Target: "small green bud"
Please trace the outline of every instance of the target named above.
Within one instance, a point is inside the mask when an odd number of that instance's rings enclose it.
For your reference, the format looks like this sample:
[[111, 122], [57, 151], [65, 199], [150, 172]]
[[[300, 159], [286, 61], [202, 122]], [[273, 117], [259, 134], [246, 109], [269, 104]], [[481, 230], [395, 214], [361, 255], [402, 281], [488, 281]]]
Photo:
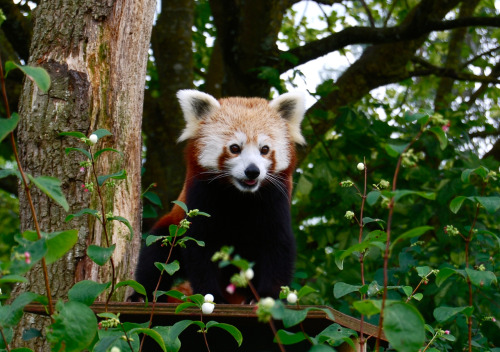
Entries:
[[344, 180], [346, 181], [341, 181], [340, 184], [341, 187], [346, 188], [352, 187], [354, 184], [353, 182], [349, 180]]
[[344, 216], [346, 219], [351, 220], [353, 219], [355, 215], [354, 212], [350, 211], [346, 211], [345, 215]]
[[446, 225], [444, 228], [444, 232], [450, 236], [455, 236], [460, 234], [459, 230], [455, 227], [452, 225]]

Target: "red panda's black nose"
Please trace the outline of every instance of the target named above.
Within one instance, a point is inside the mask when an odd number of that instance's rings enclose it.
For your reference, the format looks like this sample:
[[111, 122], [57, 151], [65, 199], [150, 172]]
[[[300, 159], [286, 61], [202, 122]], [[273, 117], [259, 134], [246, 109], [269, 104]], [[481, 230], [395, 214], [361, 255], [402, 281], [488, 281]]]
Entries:
[[244, 172], [247, 177], [252, 180], [256, 179], [260, 174], [260, 170], [256, 165], [252, 163], [246, 168]]

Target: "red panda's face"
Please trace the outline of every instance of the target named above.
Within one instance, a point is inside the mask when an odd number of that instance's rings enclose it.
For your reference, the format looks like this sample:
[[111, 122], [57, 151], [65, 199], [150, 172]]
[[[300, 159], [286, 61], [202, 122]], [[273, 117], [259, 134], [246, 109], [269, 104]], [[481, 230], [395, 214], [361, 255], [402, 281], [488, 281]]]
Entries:
[[195, 143], [197, 153], [196, 158], [199, 165], [209, 174], [213, 174], [213, 178], [226, 177], [238, 189], [245, 192], [255, 192], [265, 182], [269, 182], [279, 185], [277, 173], [289, 168], [295, 143], [305, 143], [300, 131], [300, 123], [303, 117], [304, 109], [302, 95], [290, 93], [281, 96], [270, 102], [259, 98], [229, 98], [223, 99], [219, 102], [209, 95], [194, 90], [184, 90], [177, 93], [183, 110], [187, 124], [179, 140], [192, 139]]

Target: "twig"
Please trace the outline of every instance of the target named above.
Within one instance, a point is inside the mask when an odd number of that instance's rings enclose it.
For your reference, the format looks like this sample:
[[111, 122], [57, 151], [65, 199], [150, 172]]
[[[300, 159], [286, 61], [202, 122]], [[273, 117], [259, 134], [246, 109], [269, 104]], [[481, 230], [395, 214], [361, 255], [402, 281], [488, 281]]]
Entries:
[[[375, 351], [379, 351], [380, 345], [380, 340], [382, 332], [383, 320], [384, 317], [383, 314], [387, 297], [388, 275], [388, 264], [390, 244], [391, 232], [391, 228], [394, 209], [394, 195], [389, 202], [389, 211], [387, 223], [387, 235], [386, 246], [384, 256], [383, 272], [384, 276], [384, 285], [383, 296], [380, 314], [376, 343]], [[406, 147], [399, 157], [393, 178], [392, 188], [392, 192], [396, 192], [397, 180], [402, 162], [403, 154], [407, 152], [412, 145], [418, 140], [424, 131], [424, 127], [422, 127], [418, 134], [414, 137]]]
[[[366, 158], [363, 159], [364, 171], [364, 188], [362, 196], [362, 200], [360, 212], [359, 227], [359, 236], [358, 243], [362, 243], [363, 230], [364, 226], [363, 219], [364, 208], [366, 199], [367, 185], [367, 175]], [[360, 338], [359, 343], [361, 351], [363, 351], [365, 342], [363, 331], [364, 323], [364, 316], [365, 315], [361, 314], [360, 321]], [[366, 285], [365, 284], [364, 267], [364, 263], [365, 251], [360, 253], [360, 260], [359, 258], [360, 263], [361, 277], [362, 286]], [[366, 296], [365, 294], [361, 294], [361, 299], [365, 300]]]
[[[106, 244], [109, 249], [110, 243], [108, 235], [107, 226], [107, 218], [105, 212], [105, 206], [100, 186], [98, 180], [97, 172], [96, 170], [94, 156], [92, 152], [90, 152], [91, 158], [92, 171], [96, 182], [96, 186], [101, 206], [101, 213], [102, 223]], [[115, 284], [116, 278], [114, 261], [111, 255], [110, 259], [110, 263], [112, 271], [111, 289], [106, 300], [105, 305], [105, 311], [108, 312], [108, 305], [112, 295], [113, 295], [115, 288]]]
[[[206, 325], [205, 328], [202, 329], [202, 332], [204, 339], [205, 344], [208, 352], [210, 352], [210, 350], [208, 342], [206, 335], [207, 334]], [[203, 312], [201, 312], [200, 315], [200, 320], [203, 324]]]
[[[269, 324], [273, 333], [275, 337], [281, 352], [286, 352], [286, 351], [280, 340], [279, 336], [278, 336], [276, 328], [273, 319], [269, 319]], [[247, 280], [249, 288], [257, 301], [260, 301], [260, 296], [253, 285], [250, 280]]]
[[11, 351], [8, 343], [3, 331], [4, 330], [0, 328], [0, 333], [2, 337], [5, 347], [7, 352], [10, 352]]
[[[157, 301], [157, 292], [159, 288], [163, 275], [162, 273], [159, 277], [156, 287], [153, 294], [153, 302], [151, 310], [150, 319], [149, 318], [148, 328], [151, 328], [155, 309]], [[178, 225], [173, 239], [170, 248], [168, 256], [165, 262], [166, 263], [168, 263], [170, 259], [175, 243], [177, 236], [179, 228], [179, 226]], [[144, 334], [141, 340], [140, 349], [139, 347], [139, 352], [143, 351], [142, 350], [146, 335]]]
[[[16, 161], [22, 180], [23, 184], [28, 200], [34, 224], [38, 239], [42, 239], [41, 232], [35, 209], [30, 190], [27, 180], [20, 161], [15, 142], [14, 133], [12, 132], [10, 133], [11, 143], [12, 147]], [[48, 307], [52, 322], [55, 322], [52, 316], [54, 313], [51, 291], [50, 286], [47, 266], [46, 262], [45, 257], [42, 257], [42, 266], [47, 297], [48, 299]], [[11, 119], [11, 114], [8, 102], [7, 94], [5, 84], [5, 80], [3, 68], [3, 64], [0, 57], [0, 78], [2, 90], [2, 94], [6, 111], [7, 118]]]

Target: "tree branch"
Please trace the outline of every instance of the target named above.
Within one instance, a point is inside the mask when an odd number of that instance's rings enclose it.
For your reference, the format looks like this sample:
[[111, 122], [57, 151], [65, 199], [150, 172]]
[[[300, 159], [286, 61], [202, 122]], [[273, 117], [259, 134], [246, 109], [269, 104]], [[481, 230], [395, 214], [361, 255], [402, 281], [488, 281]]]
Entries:
[[404, 23], [398, 26], [385, 28], [357, 27], [350, 27], [322, 39], [289, 50], [288, 52], [298, 58], [297, 64], [283, 61], [277, 69], [282, 73], [294, 67], [343, 48], [349, 45], [358, 44], [380, 44], [397, 42], [402, 41], [413, 40], [434, 31], [442, 31], [462, 27], [476, 26], [477, 27], [500, 27], [500, 17], [466, 17], [453, 20], [445, 20], [443, 21], [426, 19], [427, 13], [418, 13], [413, 17], [409, 23]]

